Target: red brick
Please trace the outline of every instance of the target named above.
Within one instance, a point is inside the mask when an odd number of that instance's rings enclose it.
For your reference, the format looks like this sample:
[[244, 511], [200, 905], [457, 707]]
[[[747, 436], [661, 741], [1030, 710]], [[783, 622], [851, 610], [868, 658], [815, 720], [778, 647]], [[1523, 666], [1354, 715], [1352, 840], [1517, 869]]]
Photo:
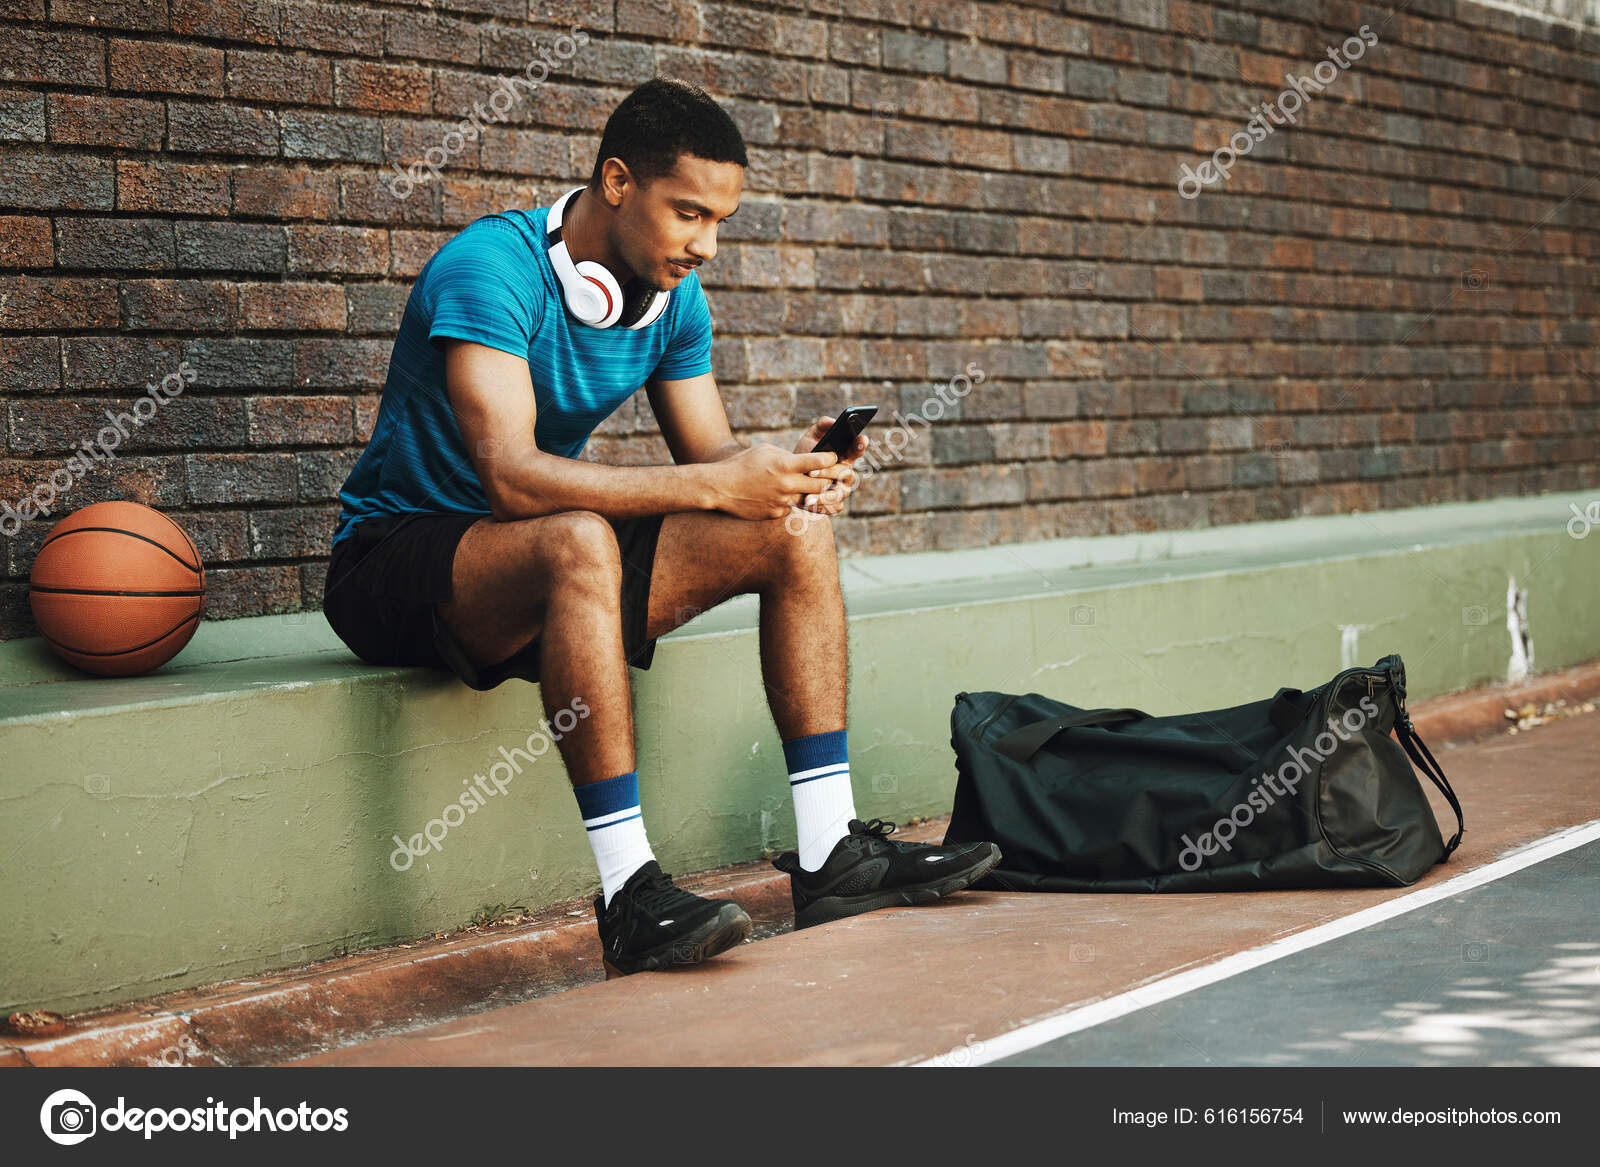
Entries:
[[418, 231], [396, 230], [391, 233], [393, 272], [396, 276], [414, 277], [438, 249], [456, 233], [448, 231]]
[[227, 330], [232, 322], [234, 293], [233, 285], [220, 281], [153, 279], [123, 282], [121, 287], [122, 309], [122, 328], [129, 330], [150, 330], [196, 332], [217, 332]]
[[336, 214], [338, 189], [336, 176], [325, 171], [248, 166], [234, 171], [233, 211], [237, 215], [278, 219], [330, 219]]
[[231, 41], [243, 41], [270, 44], [274, 42], [276, 24], [273, 0], [168, 0], [171, 30], [176, 34]]
[[193, 215], [227, 215], [230, 204], [230, 171], [227, 167], [124, 160], [117, 163], [117, 205], [119, 210], [146, 211]]
[[82, 95], [53, 94], [48, 98], [49, 134], [51, 140], [72, 144], [112, 146], [145, 150], [160, 150], [165, 128], [165, 107], [157, 101]]
[[6, 25], [7, 51], [0, 60], [0, 81], [32, 82], [55, 86], [69, 85], [101, 86], [105, 84], [105, 38], [77, 30], [51, 30], [24, 28]]
[[268, 52], [232, 50], [227, 53], [225, 85], [228, 96], [253, 101], [302, 105], [327, 105], [332, 99], [332, 69], [327, 59], [289, 54], [280, 49]]
[[332, 284], [247, 284], [239, 287], [239, 328], [252, 330], [343, 331], [347, 318], [345, 288]]
[[620, 33], [641, 34], [654, 38], [683, 41], [692, 41], [700, 35], [700, 25], [695, 5], [687, 0], [618, 0], [616, 7], [616, 31]]
[[289, 271], [336, 272], [348, 274], [381, 274], [387, 272], [389, 260], [388, 232], [381, 229], [308, 225], [288, 227]]
[[114, 39], [110, 42], [110, 85], [111, 89], [213, 96], [222, 96], [224, 54], [221, 49], [194, 45]]
[[298, 2], [290, 0], [279, 4], [278, 40], [280, 45], [368, 56], [380, 55], [383, 43], [382, 10], [357, 7], [347, 3]]
[[0, 392], [13, 393], [56, 390], [60, 387], [61, 371], [60, 341], [54, 337], [14, 337], [0, 340]]
[[389, 112], [425, 113], [430, 111], [432, 100], [432, 71], [424, 66], [390, 65], [358, 61], [340, 61], [334, 68], [335, 103], [340, 106]]
[[39, 268], [53, 266], [53, 252], [50, 220], [44, 217], [32, 216], [0, 215], [0, 268]]
[[252, 397], [248, 403], [248, 440], [252, 446], [334, 444], [351, 441], [351, 415], [349, 398], [341, 396]]
[[0, 276], [0, 329], [36, 331], [65, 329], [115, 328], [117, 320], [115, 280], [27, 276]]

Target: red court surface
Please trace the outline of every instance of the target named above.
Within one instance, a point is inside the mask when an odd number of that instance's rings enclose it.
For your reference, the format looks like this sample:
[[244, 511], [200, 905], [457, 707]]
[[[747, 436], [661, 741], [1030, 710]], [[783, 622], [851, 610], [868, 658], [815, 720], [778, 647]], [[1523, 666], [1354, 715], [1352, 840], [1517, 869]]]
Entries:
[[[1069, 895], [962, 892], [929, 906], [883, 911], [751, 943], [700, 966], [622, 978], [300, 1059], [291, 1065], [805, 1065], [980, 1064], [1026, 1026], [1126, 994], [1456, 879], [1552, 835], [1600, 820], [1600, 714], [1585, 714], [1436, 754], [1466, 807], [1467, 835], [1457, 854], [1411, 888], [1184, 895]], [[1592, 884], [1567, 890], [1596, 909], [1550, 926], [1520, 945], [1545, 946], [1579, 964], [1600, 931], [1600, 889]], [[1301, 1035], [1289, 1015], [1280, 1032], [1269, 1025], [1242, 1059], [1246, 1064], [1282, 1064], [1282, 1052]], [[1297, 1064], [1352, 1064], [1330, 1049], [1325, 1058], [1299, 1052]], [[1594, 1044], [1577, 1037], [1565, 1064], [1581, 1064]], [[1591, 986], [1578, 988], [1579, 1004], [1600, 998], [1599, 964]], [[1171, 1049], [1155, 1048], [1146, 1064], [1174, 1062]], [[1441, 797], [1434, 798], [1441, 823], [1452, 821]], [[1367, 1006], [1354, 997], [1345, 1004], [1358, 1013]]]

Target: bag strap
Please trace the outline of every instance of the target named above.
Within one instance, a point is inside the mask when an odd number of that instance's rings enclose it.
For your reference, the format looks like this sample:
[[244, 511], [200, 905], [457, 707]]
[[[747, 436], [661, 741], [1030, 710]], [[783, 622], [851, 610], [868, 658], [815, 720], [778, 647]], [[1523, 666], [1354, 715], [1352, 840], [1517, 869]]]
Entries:
[[1395, 726], [1399, 739], [1403, 747], [1415, 763], [1443, 793], [1454, 812], [1458, 823], [1458, 829], [1448, 842], [1440, 862], [1445, 861], [1458, 846], [1464, 832], [1464, 820], [1460, 803], [1441, 768], [1416, 731], [1408, 712], [1401, 708]]
[[1070, 728], [1145, 719], [1151, 715], [1137, 709], [1125, 708], [1114, 709], [1102, 708], [1075, 712], [1041, 720], [1015, 729], [995, 741], [993, 749], [1021, 763], [1026, 763], [1058, 733]]

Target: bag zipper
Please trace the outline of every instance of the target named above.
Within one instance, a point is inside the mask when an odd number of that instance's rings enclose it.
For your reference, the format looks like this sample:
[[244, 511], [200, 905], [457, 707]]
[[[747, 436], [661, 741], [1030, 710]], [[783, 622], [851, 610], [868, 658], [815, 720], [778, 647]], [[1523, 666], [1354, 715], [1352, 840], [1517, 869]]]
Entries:
[[[1010, 695], [1007, 700], [1001, 703], [971, 734], [974, 741], [981, 741], [984, 730], [1013, 703], [1019, 699], [1020, 695]], [[956, 693], [955, 701], [970, 701], [970, 696], [966, 691]]]
[[[1365, 666], [1341, 671], [1322, 688], [1317, 701], [1318, 723], [1326, 724], [1332, 697], [1338, 690], [1340, 680], [1349, 675], [1365, 674], [1369, 696], [1375, 697], [1375, 686], [1381, 680], [1391, 680], [1391, 671]], [[1315, 800], [1314, 805], [1318, 830], [1324, 841], [1335, 854], [1348, 862], [1352, 862], [1381, 873], [1397, 886], [1403, 886], [1396, 873], [1381, 863], [1341, 851], [1330, 838], [1322, 819], [1320, 797]], [[1319, 766], [1319, 793], [1321, 782], [1321, 770]]]

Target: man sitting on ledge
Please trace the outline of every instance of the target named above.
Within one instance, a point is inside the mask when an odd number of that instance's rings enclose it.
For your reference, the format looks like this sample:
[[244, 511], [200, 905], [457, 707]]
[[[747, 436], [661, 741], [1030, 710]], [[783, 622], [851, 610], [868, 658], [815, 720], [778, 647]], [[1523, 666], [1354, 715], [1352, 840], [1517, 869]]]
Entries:
[[[864, 436], [844, 458], [812, 451], [834, 419], [819, 417], [793, 451], [734, 440], [711, 370], [711, 317], [695, 269], [715, 256], [718, 225], [738, 210], [747, 153], [737, 127], [717, 103], [695, 86], [658, 77], [630, 93], [608, 119], [590, 180], [549, 207], [481, 216], [444, 244], [421, 271], [408, 299], [370, 442], [344, 484], [323, 606], [332, 627], [364, 661], [450, 669], [473, 689], [487, 690], [512, 677], [540, 682], [546, 713], [580, 708], [588, 714], [558, 741], [602, 878], [595, 908], [607, 965], [620, 974], [701, 960], [741, 942], [752, 923], [736, 902], [698, 897], [676, 887], [654, 858], [640, 812], [628, 667], [649, 668], [657, 637], [741, 592], [760, 595], [760, 663], [793, 794], [800, 846], [773, 861], [790, 876], [798, 928], [891, 905], [922, 903], [967, 886], [999, 862], [992, 843], [941, 846], [888, 841], [895, 824], [855, 818], [846, 742], [846, 624], [831, 522], [852, 490]], [[611, 466], [579, 459], [590, 433], [643, 384], [675, 466]]]

